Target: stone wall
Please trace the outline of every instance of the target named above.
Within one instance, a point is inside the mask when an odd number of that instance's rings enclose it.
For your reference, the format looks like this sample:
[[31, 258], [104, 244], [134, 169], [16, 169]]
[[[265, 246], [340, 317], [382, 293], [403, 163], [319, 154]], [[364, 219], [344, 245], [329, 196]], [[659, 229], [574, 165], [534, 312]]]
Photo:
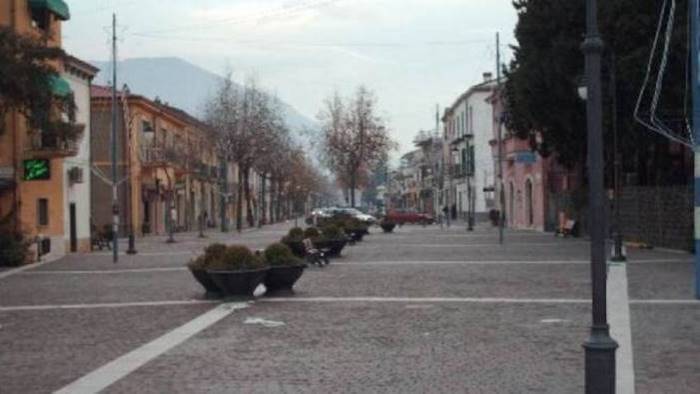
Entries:
[[[621, 207], [620, 216], [622, 231], [625, 241], [639, 242], [649, 244], [650, 246], [692, 251], [693, 247], [693, 189], [689, 186], [665, 186], [661, 187], [643, 186], [623, 186], [621, 196]], [[571, 192], [550, 194], [547, 215], [546, 231], [555, 231], [558, 221], [558, 212], [563, 211], [578, 222], [580, 234], [584, 236], [588, 233], [587, 216], [587, 191], [582, 190]], [[614, 222], [614, 214], [611, 203], [608, 215], [608, 222], [611, 226]]]
[[623, 234], [626, 241], [634, 241], [647, 243], [653, 246], [692, 251], [693, 245], [693, 191], [690, 186], [643, 187], [625, 186], [622, 191], [620, 212]]

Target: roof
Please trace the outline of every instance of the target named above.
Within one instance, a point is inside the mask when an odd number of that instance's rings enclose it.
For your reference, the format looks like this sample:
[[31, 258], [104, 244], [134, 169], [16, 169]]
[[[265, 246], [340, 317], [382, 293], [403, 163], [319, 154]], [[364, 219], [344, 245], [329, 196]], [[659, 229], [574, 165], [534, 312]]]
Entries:
[[89, 63], [71, 55], [66, 55], [64, 62], [66, 69], [74, 69], [81, 73], [86, 74], [91, 80], [99, 72], [99, 68], [94, 66]]
[[444, 116], [443, 114], [442, 120], [445, 121], [447, 116], [452, 113], [459, 104], [473, 94], [477, 92], [489, 92], [493, 90], [497, 84], [497, 80], [495, 78], [480, 83], [472, 86], [459, 96], [451, 106], [445, 109]]
[[[149, 99], [144, 96], [135, 94], [129, 92], [127, 99], [143, 101], [147, 105], [163, 112], [181, 122], [192, 125], [202, 129], [208, 130], [211, 128], [207, 124], [183, 110], [176, 107], [165, 104], [158, 101]], [[99, 99], [97, 100], [111, 99], [112, 91], [113, 90], [110, 86], [94, 85], [91, 86], [91, 99]], [[123, 94], [123, 91], [117, 90], [116, 95], [121, 98]]]
[[44, 8], [57, 15], [60, 19], [65, 21], [70, 19], [70, 14], [68, 5], [62, 0], [29, 0], [28, 2], [30, 7], [39, 9]]

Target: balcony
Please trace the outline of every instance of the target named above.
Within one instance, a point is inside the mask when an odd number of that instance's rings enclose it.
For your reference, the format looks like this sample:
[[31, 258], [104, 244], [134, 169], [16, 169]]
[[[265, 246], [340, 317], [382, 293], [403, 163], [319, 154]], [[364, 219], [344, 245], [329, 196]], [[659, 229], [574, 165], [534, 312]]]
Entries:
[[79, 142], [82, 136], [83, 135], [79, 135], [73, 140], [66, 139], [51, 135], [47, 135], [40, 132], [35, 132], [30, 138], [25, 153], [26, 158], [31, 159], [48, 159], [66, 157], [77, 156], [79, 149]]
[[143, 147], [141, 150], [141, 162], [142, 166], [146, 167], [153, 166], [161, 166], [167, 163], [165, 156], [165, 152], [163, 148], [159, 147]]

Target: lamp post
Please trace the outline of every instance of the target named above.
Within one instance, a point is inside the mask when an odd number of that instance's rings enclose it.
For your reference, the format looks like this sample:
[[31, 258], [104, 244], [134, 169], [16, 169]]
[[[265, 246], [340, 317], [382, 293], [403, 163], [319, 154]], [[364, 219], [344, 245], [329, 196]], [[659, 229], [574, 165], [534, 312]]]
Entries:
[[473, 136], [470, 134], [465, 134], [464, 139], [465, 139], [466, 155], [466, 167], [467, 188], [468, 210], [467, 227], [467, 231], [473, 231], [474, 221], [474, 193], [471, 182], [471, 178], [474, 174], [474, 158], [471, 152], [470, 141]]
[[585, 352], [585, 383], [586, 393], [605, 394], [615, 392], [615, 352], [618, 345], [610, 336], [606, 307], [606, 282], [605, 233], [603, 172], [602, 125], [601, 75], [601, 56], [603, 49], [603, 43], [598, 31], [597, 0], [586, 0], [586, 37], [581, 47], [585, 57], [585, 71], [587, 83], [586, 97], [588, 163], [589, 185], [589, 211], [591, 247], [592, 305], [592, 323], [589, 337], [583, 345]]

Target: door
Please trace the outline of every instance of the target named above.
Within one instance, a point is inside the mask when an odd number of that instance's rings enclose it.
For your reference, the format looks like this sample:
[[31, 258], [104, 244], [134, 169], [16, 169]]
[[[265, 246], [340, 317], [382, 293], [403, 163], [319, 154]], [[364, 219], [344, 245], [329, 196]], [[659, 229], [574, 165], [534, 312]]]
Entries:
[[69, 231], [70, 235], [70, 252], [74, 253], [77, 252], [78, 247], [77, 244], [77, 228], [76, 207], [75, 203], [70, 203], [69, 208], [69, 217], [70, 227]]

